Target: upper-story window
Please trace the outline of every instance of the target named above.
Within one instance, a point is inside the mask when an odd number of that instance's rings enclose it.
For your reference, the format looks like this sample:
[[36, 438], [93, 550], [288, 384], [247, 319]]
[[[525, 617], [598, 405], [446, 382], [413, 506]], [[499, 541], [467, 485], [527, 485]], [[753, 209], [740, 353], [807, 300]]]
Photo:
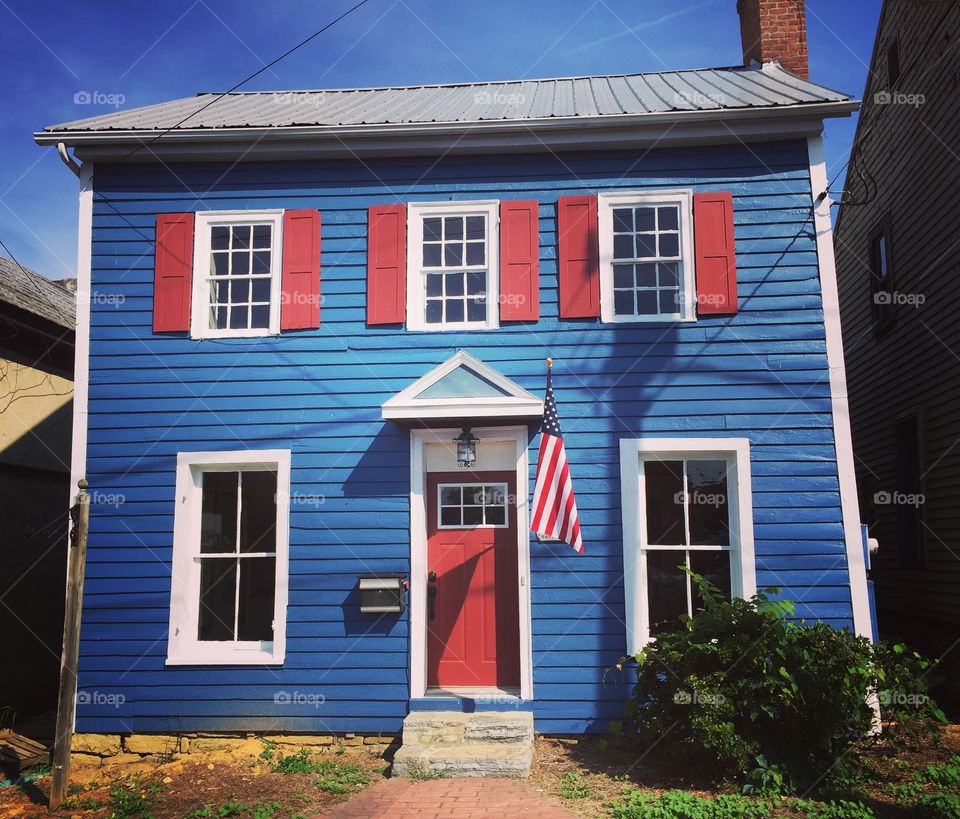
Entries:
[[687, 191], [651, 194], [637, 193], [601, 194], [598, 201], [601, 287], [601, 312], [604, 322], [690, 320], [694, 318], [694, 301], [692, 243], [692, 195]]
[[201, 212], [196, 215], [192, 325], [191, 332], [195, 338], [260, 336], [279, 333], [280, 309], [281, 236], [282, 211], [257, 212]]
[[449, 202], [445, 203], [413, 203], [408, 208], [408, 244], [407, 329], [428, 330], [446, 330], [492, 328], [498, 327], [498, 262], [497, 258], [498, 219], [496, 202]]

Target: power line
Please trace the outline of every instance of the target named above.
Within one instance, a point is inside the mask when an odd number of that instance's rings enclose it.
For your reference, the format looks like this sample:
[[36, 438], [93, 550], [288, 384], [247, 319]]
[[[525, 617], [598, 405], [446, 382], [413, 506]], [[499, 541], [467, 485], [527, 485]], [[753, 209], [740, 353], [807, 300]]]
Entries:
[[147, 142], [139, 145], [118, 161], [123, 162], [143, 149], [152, 145], [171, 132], [227, 95], [235, 91], [248, 82], [268, 70], [291, 54], [310, 42], [367, 3], [370, 0], [360, 0], [356, 4], [304, 39], [227, 90], [217, 95], [194, 111]]
[[65, 316], [60, 308], [52, 302], [49, 298], [40, 288], [34, 278], [34, 274], [27, 270], [7, 247], [4, 242], [0, 238], [0, 248], [2, 248], [10, 260], [16, 264], [24, 274], [24, 278], [28, 281], [41, 299], [53, 310], [55, 314], [65, 319], [70, 317]]

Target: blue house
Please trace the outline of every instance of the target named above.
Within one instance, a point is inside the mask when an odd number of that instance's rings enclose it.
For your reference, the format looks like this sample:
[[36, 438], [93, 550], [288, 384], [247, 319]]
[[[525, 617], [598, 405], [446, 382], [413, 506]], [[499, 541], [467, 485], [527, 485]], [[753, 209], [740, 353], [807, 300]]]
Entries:
[[[73, 477], [89, 480], [92, 508], [82, 627], [76, 731], [83, 734], [251, 732], [395, 734], [420, 713], [517, 712], [545, 734], [602, 731], [622, 714], [630, 680], [611, 668], [698, 605], [680, 564], [688, 565], [732, 596], [775, 585], [797, 604], [797, 615], [871, 634], [855, 485], [821, 131], [825, 117], [848, 116], [857, 103], [807, 79], [805, 40], [780, 36], [772, 0], [740, 0], [746, 64], [732, 68], [475, 84], [201, 96], [47, 127], [35, 139], [59, 149], [80, 176], [80, 298]], [[553, 359], [553, 380], [582, 528], [584, 552], [528, 532], [548, 356]]]

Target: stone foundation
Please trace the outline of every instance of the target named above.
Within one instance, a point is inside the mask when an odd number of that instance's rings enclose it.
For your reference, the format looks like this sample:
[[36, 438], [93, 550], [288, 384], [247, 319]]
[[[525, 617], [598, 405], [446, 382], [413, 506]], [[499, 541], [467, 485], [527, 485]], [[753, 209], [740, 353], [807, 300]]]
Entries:
[[162, 762], [174, 759], [189, 759], [190, 755], [214, 752], [249, 751], [258, 753], [264, 742], [273, 745], [280, 754], [296, 753], [301, 747], [320, 754], [334, 751], [340, 747], [364, 747], [371, 755], [382, 756], [393, 750], [399, 740], [399, 736], [389, 734], [367, 735], [349, 733], [345, 734], [273, 734], [188, 732], [180, 734], [132, 734], [128, 735], [81, 733], [73, 735], [71, 746], [71, 763], [75, 765], [102, 765], [138, 762]]

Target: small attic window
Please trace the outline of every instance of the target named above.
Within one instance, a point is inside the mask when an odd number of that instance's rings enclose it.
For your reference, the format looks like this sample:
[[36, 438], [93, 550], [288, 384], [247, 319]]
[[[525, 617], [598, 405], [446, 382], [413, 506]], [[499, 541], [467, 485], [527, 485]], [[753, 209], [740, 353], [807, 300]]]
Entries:
[[891, 90], [898, 80], [901, 74], [901, 69], [898, 42], [894, 37], [889, 43], [886, 50], [887, 74], [888, 85]]

